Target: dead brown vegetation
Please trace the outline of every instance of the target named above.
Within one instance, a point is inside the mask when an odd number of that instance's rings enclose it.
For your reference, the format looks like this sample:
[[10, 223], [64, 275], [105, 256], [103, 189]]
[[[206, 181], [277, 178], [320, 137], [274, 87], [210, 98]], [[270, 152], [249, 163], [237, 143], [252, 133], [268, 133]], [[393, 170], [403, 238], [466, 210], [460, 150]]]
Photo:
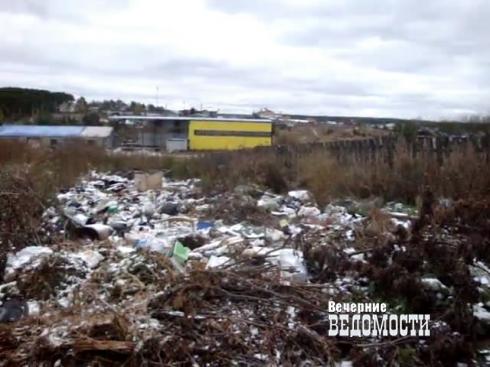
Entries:
[[343, 164], [329, 154], [315, 152], [303, 155], [291, 162], [271, 152], [256, 154], [245, 153], [213, 154], [182, 158], [170, 156], [150, 156], [142, 154], [124, 155], [110, 154], [104, 150], [87, 146], [81, 142], [74, 142], [56, 150], [33, 148], [20, 142], [1, 141], [0, 146], [0, 163], [3, 168], [0, 173], [0, 205], [2, 209], [0, 219], [0, 234], [4, 244], [15, 242], [20, 247], [39, 242], [39, 236], [50, 237], [47, 233], [31, 233], [43, 210], [58, 191], [73, 186], [81, 176], [93, 169], [101, 171], [124, 172], [135, 170], [165, 169], [172, 178], [200, 178], [202, 189], [209, 194], [233, 190], [237, 185], [252, 183], [279, 193], [296, 188], [305, 188], [311, 191], [320, 206], [334, 199], [349, 196], [361, 198], [379, 197], [414, 204], [423, 187], [429, 186], [437, 197], [480, 200], [490, 196], [490, 163], [478, 153], [456, 149], [448, 154], [441, 166], [433, 154], [419, 154], [414, 158], [403, 144], [399, 146], [391, 165], [380, 156], [363, 163], [355, 162]]
[[[408, 234], [390, 228], [386, 214], [373, 210], [361, 231], [356, 246], [367, 262], [350, 261], [353, 254], [342, 252], [341, 239], [322, 247], [323, 239], [308, 233], [298, 238], [295, 247], [303, 250], [313, 285], [296, 284], [284, 285], [275, 269], [244, 261], [238, 267], [224, 271], [204, 270], [197, 265], [184, 282], [180, 275], [162, 271], [169, 268], [165, 256], [153, 256], [149, 261], [153, 267], [140, 265], [127, 268], [132, 288], [112, 289], [110, 297], [122, 301], [129, 291], [139, 297], [151, 297], [145, 310], [127, 310], [159, 320], [161, 327], [154, 335], [144, 335], [126, 316], [86, 289], [83, 304], [55, 317], [25, 319], [16, 324], [0, 326], [0, 357], [4, 366], [52, 364], [60, 358], [63, 365], [70, 366], [85, 361], [85, 365], [116, 366], [190, 365], [194, 362], [228, 365], [233, 361], [246, 365], [272, 365], [273, 352], [278, 351], [277, 365], [299, 365], [307, 359], [314, 365], [327, 365], [335, 359], [346, 358], [354, 361], [354, 366], [378, 366], [380, 357], [389, 365], [452, 366], [461, 361], [471, 362], [476, 356], [478, 343], [485, 343], [490, 328], [474, 318], [469, 304], [480, 301], [477, 287], [468, 267], [490, 262], [489, 192], [490, 176], [489, 164], [476, 153], [453, 151], [440, 166], [434, 156], [419, 154], [415, 159], [400, 147], [392, 166], [380, 159], [343, 165], [328, 155], [313, 154], [304, 156], [292, 165], [269, 153], [261, 155], [230, 155], [230, 159], [219, 161], [212, 154], [184, 160], [166, 156], [117, 156], [77, 143], [52, 151], [31, 148], [19, 143], [0, 144], [0, 163], [3, 167], [0, 182], [0, 202], [5, 210], [0, 218], [2, 253], [35, 243], [42, 234], [32, 231], [56, 191], [71, 186], [90, 169], [113, 171], [168, 169], [175, 178], [200, 177], [203, 190], [210, 192], [234, 189], [239, 184], [253, 183], [280, 192], [297, 187], [309, 188], [321, 204], [346, 195], [361, 197], [377, 196], [413, 202], [423, 193], [423, 211]], [[400, 340], [387, 338], [375, 343], [362, 339], [328, 338], [325, 311], [328, 300], [363, 301], [365, 296], [325, 296], [324, 284], [354, 272], [374, 290], [370, 299], [402, 307], [405, 313], [430, 313], [432, 318], [444, 321], [454, 333], [446, 333], [436, 330], [423, 346], [411, 338]], [[61, 265], [61, 260], [52, 257], [39, 267], [31, 270], [20, 284], [24, 296], [45, 299], [62, 280], [49, 271]], [[420, 275], [432, 274], [454, 290], [454, 296], [441, 308], [435, 295], [424, 288]], [[222, 209], [241, 217], [262, 214], [248, 206], [239, 209], [232, 199]], [[56, 344], [44, 335], [45, 330], [53, 331], [63, 325], [70, 325], [69, 332]], [[452, 197], [456, 202], [450, 209], [436, 208], [433, 199], [441, 196]], [[81, 318], [81, 310], [88, 304], [101, 304], [98, 314]], [[289, 307], [294, 307], [297, 317], [292, 328], [287, 317]], [[105, 284], [110, 281], [101, 269], [98, 282]], [[44, 287], [33, 288], [34, 279], [42, 279]], [[376, 234], [391, 230], [391, 236], [382, 237]], [[258, 357], [258, 353], [269, 358], [264, 361]]]
[[[488, 326], [473, 317], [469, 304], [479, 301], [477, 286], [468, 271], [468, 265], [477, 266], [477, 261], [488, 261], [489, 240], [487, 235], [468, 236], [461, 218], [471, 217], [476, 208], [467, 202], [455, 206], [461, 217], [455, 216], [455, 211], [448, 211], [443, 222], [434, 221], [432, 204], [426, 203], [427, 212], [417, 219], [412, 233], [407, 237], [380, 242], [373, 236], [364, 238], [363, 249], [356, 254], [365, 254], [365, 261], [351, 261], [352, 254], [345, 253], [339, 241], [325, 247], [315, 233], [306, 233], [295, 240], [295, 247], [303, 251], [313, 284], [283, 283], [276, 269], [242, 259], [234, 268], [222, 270], [204, 270], [196, 266], [186, 277], [171, 272], [166, 257], [149, 255], [148, 264], [128, 269], [140, 287], [136, 296], [146, 302], [124, 301], [126, 294], [111, 294], [121, 301], [117, 309], [104, 301], [87, 287], [79, 305], [54, 317], [24, 320], [14, 325], [0, 326], [0, 354], [5, 366], [51, 363], [61, 359], [62, 365], [141, 366], [207, 364], [228, 365], [234, 362], [243, 365], [276, 365], [293, 366], [308, 361], [313, 365], [328, 365], [339, 359], [350, 359], [356, 367], [375, 367], [380, 365], [421, 366], [456, 366], [456, 362], [470, 362], [477, 357], [477, 346], [487, 340]], [[328, 321], [324, 316], [330, 300], [347, 302], [382, 301], [393, 307], [403, 307], [398, 312], [431, 314], [431, 321], [444, 322], [446, 326], [433, 327], [431, 336], [422, 345], [413, 337], [400, 338], [384, 337], [378, 342], [363, 338], [327, 337]], [[359, 275], [349, 286], [353, 288], [368, 284], [374, 290], [370, 296], [355, 292], [327, 294], [325, 285], [354, 272]], [[454, 287], [454, 296], [442, 304], [436, 294], [422, 285], [421, 273], [435, 274], [447, 287]], [[134, 323], [133, 313], [159, 321], [160, 328], [147, 334]], [[99, 304], [99, 311], [92, 314], [82, 314], [84, 309]], [[46, 330], [60, 334], [59, 342], [46, 336]], [[488, 224], [478, 224], [479, 232], [488, 231]], [[372, 217], [383, 217], [381, 213], [373, 212]], [[111, 284], [106, 278], [103, 284]], [[451, 327], [451, 333], [443, 327]]]
[[274, 140], [276, 144], [289, 145], [322, 142], [329, 142], [341, 140], [353, 140], [364, 139], [374, 137], [387, 136], [390, 132], [387, 130], [377, 129], [367, 126], [332, 125], [320, 125], [308, 124], [306, 125], [300, 125], [278, 129]]

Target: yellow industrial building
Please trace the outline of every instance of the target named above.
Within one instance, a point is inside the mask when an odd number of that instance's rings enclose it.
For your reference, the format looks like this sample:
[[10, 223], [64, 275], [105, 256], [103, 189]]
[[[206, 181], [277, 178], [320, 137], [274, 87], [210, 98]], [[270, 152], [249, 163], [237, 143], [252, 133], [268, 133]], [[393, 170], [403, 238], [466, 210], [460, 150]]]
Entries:
[[260, 146], [271, 146], [273, 142], [273, 122], [269, 119], [243, 119], [215, 118], [187, 116], [112, 116], [108, 119], [115, 121], [125, 121], [139, 127], [135, 127], [134, 146], [145, 148], [153, 148], [170, 152], [181, 151], [199, 151], [234, 150], [252, 148]]
[[216, 119], [204, 119], [200, 120], [190, 120], [188, 137], [189, 141], [189, 150], [195, 151], [220, 150], [232, 150], [252, 148], [260, 146], [272, 146], [272, 122], [269, 120], [255, 120], [227, 121]]

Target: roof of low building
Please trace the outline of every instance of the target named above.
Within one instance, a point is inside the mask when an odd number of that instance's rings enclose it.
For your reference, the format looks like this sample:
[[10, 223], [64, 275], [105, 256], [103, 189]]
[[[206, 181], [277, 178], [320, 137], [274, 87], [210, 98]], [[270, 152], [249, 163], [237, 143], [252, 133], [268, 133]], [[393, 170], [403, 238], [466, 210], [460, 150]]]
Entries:
[[109, 126], [88, 126], [83, 128], [85, 129], [81, 132], [81, 136], [87, 138], [105, 138], [110, 136], [113, 131], [113, 127]]
[[19, 137], [32, 138], [44, 137], [57, 138], [75, 138], [79, 137], [88, 138], [98, 138], [96, 137], [104, 138], [110, 136], [113, 130], [113, 127], [107, 126], [76, 126], [54, 125], [10, 125], [6, 124], [4, 125], [0, 125], [0, 137], [10, 137], [15, 138]]
[[164, 116], [113, 116], [108, 117], [109, 120], [124, 120], [135, 121], [139, 120], [148, 121], [192, 121], [190, 120], [199, 121], [227, 122], [252, 122], [267, 123], [271, 123], [271, 120], [267, 118], [254, 119], [246, 118], [223, 118], [219, 117], [211, 118], [207, 117], [183, 116], [174, 117]]
[[74, 126], [52, 125], [0, 125], [0, 137], [77, 137], [81, 134], [85, 127], [83, 126]]

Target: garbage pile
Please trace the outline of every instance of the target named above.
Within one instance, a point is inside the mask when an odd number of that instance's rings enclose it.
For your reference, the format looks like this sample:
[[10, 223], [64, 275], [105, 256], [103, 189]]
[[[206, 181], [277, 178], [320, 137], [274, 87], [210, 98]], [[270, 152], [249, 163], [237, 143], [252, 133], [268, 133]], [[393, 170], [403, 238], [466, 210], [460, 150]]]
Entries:
[[[336, 365], [340, 366], [427, 365], [455, 366], [459, 363], [486, 364], [486, 336], [490, 330], [490, 257], [488, 209], [482, 204], [438, 202], [427, 191], [420, 210], [378, 200], [360, 201], [345, 199], [319, 209], [308, 191], [292, 191], [281, 197], [252, 186], [239, 186], [232, 192], [209, 197], [202, 196], [198, 180], [172, 181], [159, 175], [143, 180], [133, 175], [104, 175], [93, 172], [88, 178], [72, 189], [59, 193], [55, 205], [44, 212], [38, 236], [43, 245], [31, 244], [8, 256], [0, 292], [0, 366], [14, 365], [105, 366], [175, 365], [204, 366]], [[388, 304], [388, 313], [431, 314], [430, 337], [380, 337], [329, 336], [328, 301], [349, 303], [382, 302]]]

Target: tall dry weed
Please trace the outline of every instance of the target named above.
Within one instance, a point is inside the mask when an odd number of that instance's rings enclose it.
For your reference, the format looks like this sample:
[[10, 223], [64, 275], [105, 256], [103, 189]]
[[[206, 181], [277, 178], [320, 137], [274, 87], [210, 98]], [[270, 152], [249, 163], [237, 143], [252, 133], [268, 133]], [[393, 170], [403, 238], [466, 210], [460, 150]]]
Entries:
[[[456, 199], [482, 200], [490, 196], [490, 164], [482, 155], [471, 150], [455, 149], [445, 156], [442, 166], [434, 153], [418, 153], [415, 157], [402, 145], [398, 146], [391, 164], [381, 155], [376, 155], [367, 160], [358, 160], [354, 157], [342, 157], [342, 162], [326, 152], [310, 152], [297, 157], [278, 155], [271, 151], [233, 152], [222, 154], [207, 154], [185, 158], [172, 156], [124, 155], [111, 154], [103, 149], [87, 145], [81, 141], [74, 141], [55, 150], [31, 147], [21, 142], [1, 141], [0, 146], [0, 196], [6, 200], [0, 204], [6, 208], [9, 202], [14, 202], [19, 189], [23, 192], [23, 201], [17, 201], [17, 208], [30, 207], [23, 213], [31, 219], [21, 225], [9, 227], [13, 217], [9, 215], [0, 217], [0, 227], [13, 231], [25, 228], [25, 223], [35, 222], [56, 191], [73, 186], [81, 176], [94, 169], [100, 171], [165, 170], [174, 178], [200, 178], [202, 187], [205, 193], [230, 190], [240, 184], [252, 183], [279, 193], [295, 188], [305, 188], [311, 191], [321, 206], [334, 199], [348, 196], [360, 198], [377, 197], [414, 204], [424, 187], [429, 186], [436, 195]], [[4, 211], [18, 217], [22, 213], [17, 210]], [[30, 199], [26, 198], [25, 193], [30, 193]]]

